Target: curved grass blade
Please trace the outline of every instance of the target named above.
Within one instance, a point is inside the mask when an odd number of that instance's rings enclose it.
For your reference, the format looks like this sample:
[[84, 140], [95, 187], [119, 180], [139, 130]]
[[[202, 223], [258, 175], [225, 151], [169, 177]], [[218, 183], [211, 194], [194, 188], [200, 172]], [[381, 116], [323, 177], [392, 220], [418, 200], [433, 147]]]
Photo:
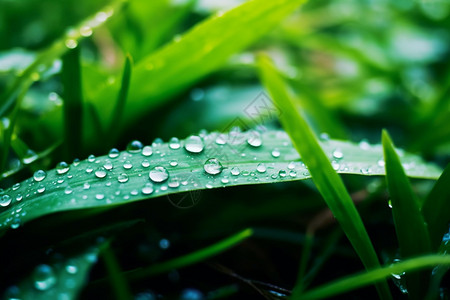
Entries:
[[313, 289], [306, 292], [296, 299], [322, 299], [331, 297], [366, 286], [370, 285], [390, 277], [393, 274], [399, 274], [405, 272], [410, 272], [432, 267], [438, 265], [450, 265], [450, 255], [428, 255], [409, 259], [404, 261], [366, 272], [349, 276], [343, 279], [339, 279], [335, 281]]
[[[112, 152], [108, 155], [97, 157], [91, 157], [86, 160], [74, 163], [66, 168], [60, 166], [56, 169], [48, 171], [44, 179], [40, 176], [23, 181], [4, 191], [0, 198], [0, 230], [4, 230], [11, 226], [15, 227], [28, 221], [54, 212], [122, 204], [177, 193], [229, 186], [279, 182], [308, 179], [310, 175], [286, 133], [282, 131], [269, 131], [262, 133], [250, 132], [231, 132], [227, 134], [213, 133], [203, 135], [199, 139], [204, 150], [199, 153], [192, 153], [186, 150], [187, 142], [155, 144], [133, 152]], [[382, 155], [382, 149], [380, 145], [361, 148], [357, 143], [329, 140], [320, 143], [331, 161], [337, 148], [344, 154], [338, 173], [367, 175], [367, 172], [361, 173], [361, 169], [371, 169], [370, 175], [384, 175], [384, 167], [380, 167], [377, 163]], [[414, 164], [415, 168], [408, 169], [409, 176], [423, 178], [437, 178], [441, 171], [435, 166], [425, 163], [416, 156], [405, 154], [401, 159], [408, 164]], [[214, 176], [205, 172], [204, 165], [208, 158], [217, 158], [223, 167], [222, 171]], [[169, 176], [165, 181], [158, 183], [150, 180], [149, 173], [157, 166], [165, 168]], [[254, 142], [255, 138], [261, 140], [261, 145], [257, 147], [251, 146], [248, 141]], [[15, 219], [15, 213], [19, 208], [23, 215]]]
[[96, 262], [99, 248], [90, 248], [83, 253], [72, 257], [66, 257], [63, 261], [59, 261], [53, 264], [44, 264], [38, 265], [30, 275], [18, 284], [9, 288], [4, 295], [5, 299], [40, 299], [44, 300], [51, 299], [77, 299], [79, 293], [86, 283], [90, 269]]
[[82, 147], [82, 130], [83, 108], [83, 99], [81, 81], [80, 58], [80, 50], [78, 46], [65, 54], [62, 58], [63, 65], [62, 70], [62, 82], [64, 90], [64, 99], [63, 103], [64, 119], [64, 147], [66, 159], [74, 158], [81, 153]]
[[430, 237], [432, 248], [436, 250], [439, 246], [445, 233], [448, 232], [450, 220], [450, 163], [444, 170], [442, 174], [431, 190], [422, 206], [421, 210], [425, 221], [428, 225], [428, 229]]
[[[377, 255], [359, 214], [349, 194], [346, 189], [342, 180], [333, 168], [327, 156], [324, 151], [320, 146], [314, 134], [306, 122], [298, 112], [288, 92], [285, 84], [270, 60], [267, 56], [260, 56], [258, 61], [260, 70], [261, 78], [264, 84], [268, 89], [272, 97], [281, 110], [281, 123], [289, 135], [295, 147], [300, 154], [308, 169], [317, 188], [340, 225], [366, 269], [373, 269], [380, 266]], [[391, 299], [390, 291], [386, 281], [376, 284], [376, 286], [381, 299]]]
[[[276, 0], [272, 1], [254, 0], [246, 2], [241, 5], [222, 14], [215, 15], [202, 22], [183, 35], [154, 53], [140, 61], [135, 66], [133, 70], [133, 77], [130, 83], [130, 92], [127, 103], [127, 108], [124, 114], [124, 125], [129, 124], [173, 96], [223, 65], [231, 55], [248, 47], [272, 29], [289, 14], [307, 0]], [[96, 108], [105, 112], [102, 122], [106, 123], [111, 111], [105, 111], [111, 108], [108, 104], [110, 100], [116, 94], [117, 86], [110, 86], [98, 91], [98, 96], [94, 101]]]
[[[430, 238], [427, 227], [419, 207], [419, 202], [404, 171], [387, 131], [383, 130], [382, 139], [386, 164], [386, 178], [392, 204], [392, 210], [394, 222], [402, 258], [407, 258], [425, 254], [431, 252]], [[414, 273], [412, 274], [406, 274], [406, 283], [409, 293], [413, 299], [423, 299], [425, 295], [429, 274], [423, 273]]]

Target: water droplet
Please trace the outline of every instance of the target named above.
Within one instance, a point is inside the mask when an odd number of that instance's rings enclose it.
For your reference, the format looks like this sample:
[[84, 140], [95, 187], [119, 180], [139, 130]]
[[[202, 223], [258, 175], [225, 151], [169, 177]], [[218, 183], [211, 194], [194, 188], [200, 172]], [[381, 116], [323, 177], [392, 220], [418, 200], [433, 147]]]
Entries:
[[39, 193], [41, 193], [45, 192], [45, 188], [46, 189], [44, 185], [42, 184], [40, 184], [37, 189], [38, 194]]
[[257, 166], [256, 170], [261, 173], [267, 172], [266, 171], [266, 167], [264, 163], [259, 163]]
[[368, 175], [370, 175], [372, 172], [371, 168], [361, 168], [360, 170], [361, 174]]
[[14, 191], [20, 188], [21, 184], [19, 183], [17, 183], [12, 186], [12, 190]]
[[174, 149], [175, 150], [180, 148], [181, 147], [180, 140], [178, 138], [174, 137], [172, 137], [169, 142], [169, 147], [170, 149]]
[[225, 177], [221, 179], [221, 181], [224, 185], [225, 184], [229, 183], [229, 179]]
[[123, 165], [123, 168], [129, 170], [127, 169], [131, 169], [133, 166], [131, 162], [129, 161], [125, 161]]
[[90, 184], [87, 182], [85, 182], [83, 186], [83, 189], [88, 190], [86, 189], [90, 189]]
[[175, 167], [179, 164], [178, 163], [177, 160], [174, 160], [170, 161], [169, 165], [170, 163], [170, 166]]
[[238, 176], [240, 173], [240, 169], [237, 167], [233, 167], [231, 170], [231, 174], [234, 176]]
[[388, 201], [388, 204], [389, 208], [392, 208], [392, 202], [390, 198]]
[[128, 179], [129, 179], [127, 174], [126, 173], [122, 173], [118, 176], [118, 180], [120, 183], [124, 183], [128, 181]]
[[16, 197], [16, 201], [18, 201], [18, 202], [22, 200], [23, 198], [22, 194], [18, 194]]
[[286, 177], [287, 173], [285, 170], [281, 170], [278, 172], [278, 176], [282, 178]]
[[380, 159], [377, 161], [377, 165], [380, 167], [384, 167], [385, 166], [385, 162], [384, 159]]
[[39, 182], [45, 179], [46, 175], [47, 175], [45, 171], [41, 170], [39, 170], [34, 173], [33, 178], [36, 182]]
[[93, 31], [91, 27], [87, 26], [84, 26], [80, 28], [80, 34], [85, 37], [87, 37], [91, 36]]
[[150, 162], [146, 159], [144, 159], [141, 164], [142, 166], [142, 167], [146, 168], [150, 166]]
[[289, 175], [290, 177], [295, 178], [297, 176], [297, 172], [293, 170], [292, 169], [289, 173]]
[[154, 167], [149, 173], [149, 178], [154, 182], [158, 182], [156, 183], [162, 182], [168, 179], [169, 178], [169, 174], [165, 168], [161, 166], [156, 166], [158, 167]]
[[278, 148], [276, 148], [272, 150], [271, 155], [275, 158], [281, 157], [280, 156], [281, 154]]
[[143, 149], [143, 145], [140, 141], [136, 140], [133, 140], [128, 144], [126, 148], [127, 152], [132, 153], [138, 153]]
[[108, 156], [111, 158], [116, 158], [118, 157], [120, 153], [118, 149], [114, 148], [113, 148], [109, 151]]
[[98, 178], [105, 178], [107, 174], [105, 168], [103, 167], [99, 167], [95, 172], [95, 176]]
[[161, 239], [159, 242], [159, 247], [162, 249], [168, 249], [170, 246], [170, 241], [166, 239]]
[[34, 150], [28, 149], [25, 155], [22, 160], [24, 164], [29, 164], [33, 162], [38, 159], [38, 155], [33, 151]]
[[175, 177], [176, 178], [171, 178], [168, 183], [168, 186], [171, 188], [178, 188], [180, 184], [179, 179]]
[[57, 174], [61, 175], [66, 173], [68, 172], [70, 168], [68, 164], [66, 162], [62, 161], [63, 162], [58, 163], [56, 167], [56, 170]]
[[69, 186], [68, 185], [65, 189], [64, 193], [67, 194], [71, 194], [73, 191], [73, 189]]
[[78, 271], [78, 267], [73, 263], [69, 263], [71, 264], [67, 264], [65, 268], [66, 272], [70, 274], [76, 274]]
[[150, 146], [145, 146], [142, 150], [142, 155], [147, 156], [151, 156], [153, 152], [152, 147]]
[[204, 147], [204, 145], [202, 139], [198, 136], [192, 135], [187, 138], [185, 142], [185, 146], [184, 146], [187, 151], [191, 153], [199, 153], [203, 151]]
[[329, 141], [330, 139], [330, 137], [328, 133], [321, 133], [319, 137], [321, 141]]
[[95, 198], [98, 200], [103, 200], [105, 196], [104, 194], [100, 193], [99, 193], [95, 195]]
[[0, 197], [0, 206], [4, 207], [8, 206], [11, 202], [12, 200], [10, 196], [6, 194], [5, 194]]
[[216, 144], [221, 145], [225, 145], [227, 142], [227, 135], [225, 134], [219, 134], [216, 139], [216, 141], [215, 139]]
[[88, 156], [88, 162], [94, 162], [95, 160], [95, 156], [91, 154], [91, 155]]
[[70, 49], [73, 49], [77, 47], [78, 46], [78, 42], [74, 39], [67, 39], [65, 42], [66, 47]]
[[204, 168], [205, 172], [211, 175], [216, 175], [221, 173], [223, 169], [223, 167], [219, 160], [215, 158], [209, 158], [204, 164]]
[[103, 166], [105, 169], [109, 171], [113, 169], [113, 164], [110, 162], [112, 161], [106, 160]]
[[370, 145], [367, 140], [364, 139], [359, 142], [359, 146], [362, 150], [366, 150], [370, 149]]
[[151, 183], [146, 183], [144, 187], [143, 187], [141, 191], [142, 191], [142, 194], [147, 195], [153, 193], [153, 184]]
[[73, 166], [78, 166], [80, 162], [81, 161], [77, 158], [76, 157], [73, 161]]
[[49, 289], [54, 286], [56, 282], [56, 278], [54, 274], [53, 270], [51, 266], [44, 264], [42, 264], [37, 266], [33, 273], [34, 287], [40, 291], [44, 291]]
[[250, 131], [249, 133], [250, 135], [247, 140], [247, 143], [251, 146], [255, 147], [259, 147], [262, 145], [262, 141], [260, 133], [256, 131]]
[[343, 152], [339, 149], [335, 149], [332, 154], [332, 156], [336, 159], [342, 159], [344, 157]]
[[334, 159], [331, 163], [332, 166], [335, 171], [339, 170], [340, 166], [340, 164], [335, 160]]

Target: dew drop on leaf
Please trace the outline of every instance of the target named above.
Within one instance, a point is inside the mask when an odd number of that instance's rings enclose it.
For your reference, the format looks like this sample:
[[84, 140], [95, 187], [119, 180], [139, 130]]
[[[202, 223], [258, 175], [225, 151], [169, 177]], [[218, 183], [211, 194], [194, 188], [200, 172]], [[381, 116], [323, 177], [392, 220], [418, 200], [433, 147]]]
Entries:
[[141, 164], [142, 166], [142, 167], [146, 168], [150, 166], [150, 162], [146, 159], [144, 159]]
[[126, 183], [129, 179], [128, 175], [125, 173], [121, 173], [118, 177], [118, 182], [122, 183]]
[[343, 152], [339, 149], [335, 149], [332, 154], [333, 158], [338, 159], [342, 159], [344, 157]]
[[151, 156], [153, 153], [152, 147], [150, 146], [145, 146], [142, 150], [142, 155], [147, 156]]
[[113, 164], [110, 162], [112, 161], [106, 160], [103, 166], [107, 171], [108, 169], [108, 171], [113, 169]]
[[240, 169], [237, 167], [233, 167], [231, 170], [231, 174], [234, 176], [238, 176], [240, 173]]
[[272, 150], [271, 155], [275, 158], [281, 157], [280, 156], [281, 154], [278, 148], [276, 148]]
[[51, 266], [44, 264], [42, 264], [37, 266], [33, 273], [34, 287], [39, 290], [41, 291], [45, 291], [53, 287], [56, 283], [56, 278], [53, 270]]
[[164, 181], [168, 179], [169, 175], [168, 171], [163, 167], [161, 166], [156, 166], [158, 167], [154, 167], [149, 173], [149, 178], [154, 182], [159, 183]]
[[108, 156], [111, 158], [116, 158], [118, 157], [120, 153], [118, 149], [114, 148], [113, 148], [109, 151]]
[[95, 160], [95, 156], [91, 154], [91, 155], [88, 156], [88, 162], [94, 162]]
[[180, 140], [178, 138], [174, 137], [172, 137], [169, 142], [169, 148], [175, 150], [180, 148], [181, 147]]
[[223, 169], [223, 167], [219, 160], [215, 158], [209, 158], [204, 164], [204, 168], [205, 172], [211, 175], [217, 175], [221, 173]]
[[143, 149], [143, 145], [140, 141], [136, 140], [133, 140], [128, 144], [126, 148], [127, 152], [132, 153], [138, 153]]
[[100, 167], [95, 171], [95, 175], [96, 177], [101, 179], [106, 177], [107, 174], [106, 171], [104, 167]]
[[11, 202], [12, 200], [10, 196], [6, 194], [5, 194], [0, 197], [0, 206], [4, 207], [8, 206]]
[[45, 191], [46, 189], [44, 185], [42, 184], [40, 184], [37, 189], [37, 192], [40, 193], [46, 192]]
[[141, 191], [143, 195], [148, 195], [152, 193], [153, 193], [153, 184], [151, 183], [146, 183], [144, 187], [143, 187]]
[[45, 179], [46, 175], [47, 175], [45, 171], [41, 170], [38, 170], [34, 173], [33, 178], [36, 182], [39, 182]]
[[250, 135], [247, 140], [247, 142], [250, 146], [255, 147], [259, 147], [262, 145], [262, 141], [260, 133], [256, 131], [250, 131], [249, 134]]
[[68, 164], [66, 162], [62, 161], [57, 164], [56, 169], [57, 174], [61, 175], [66, 173], [68, 172], [70, 168]]
[[262, 173], [266, 172], [266, 167], [264, 163], [259, 163], [257, 166], [256, 170], [260, 173]]
[[216, 139], [216, 141], [215, 139], [216, 144], [221, 145], [225, 145], [227, 142], [227, 135], [225, 134], [219, 134]]
[[133, 166], [131, 162], [129, 161], [125, 161], [123, 165], [123, 168], [129, 170], [127, 169], [131, 169]]
[[191, 153], [199, 153], [203, 151], [204, 147], [204, 145], [202, 139], [198, 136], [192, 135], [187, 138], [185, 142], [185, 146], [184, 146], [187, 151]]

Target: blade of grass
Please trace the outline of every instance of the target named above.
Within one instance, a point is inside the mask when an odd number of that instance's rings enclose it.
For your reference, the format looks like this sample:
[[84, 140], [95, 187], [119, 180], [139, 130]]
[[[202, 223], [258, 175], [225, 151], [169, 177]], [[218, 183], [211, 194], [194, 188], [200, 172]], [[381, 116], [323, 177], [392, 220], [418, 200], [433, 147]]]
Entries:
[[[423, 254], [427, 254], [431, 251], [430, 240], [426, 224], [419, 208], [419, 202], [404, 171], [396, 151], [387, 131], [383, 130], [382, 135], [386, 172], [386, 178], [392, 204], [392, 210], [394, 222], [402, 258], [407, 258]], [[406, 274], [407, 288], [412, 299], [422, 299], [425, 295], [429, 274], [421, 273], [415, 273], [413, 274]]]
[[425, 221], [428, 225], [428, 229], [430, 237], [432, 249], [437, 250], [442, 240], [443, 235], [448, 232], [450, 219], [450, 164], [448, 164], [428, 195], [422, 206], [421, 210]]
[[[282, 79], [277, 70], [267, 56], [260, 55], [258, 61], [260, 76], [262, 81], [269, 91], [273, 99], [281, 110], [281, 123], [293, 142], [294, 146], [301, 156], [302, 160], [306, 164], [314, 182], [328, 206], [339, 223], [362, 262], [367, 269], [373, 269], [380, 266], [377, 256], [363, 223], [359, 214], [351, 198], [346, 189], [342, 180], [333, 168], [327, 156], [322, 149], [313, 133], [306, 122], [298, 112], [296, 107], [292, 100]], [[391, 299], [390, 291], [386, 281], [376, 284], [376, 286], [381, 299]]]
[[123, 114], [128, 95], [130, 80], [132, 72], [133, 63], [131, 55], [127, 53], [125, 60], [120, 90], [118, 95], [112, 116], [110, 121], [109, 130], [108, 130], [111, 142], [114, 143], [119, 135], [121, 128]]
[[391, 274], [399, 274], [405, 272], [410, 272], [432, 267], [438, 265], [450, 265], [450, 255], [428, 255], [409, 259], [404, 261], [380, 268], [363, 273], [352, 275], [318, 287], [306, 292], [296, 299], [300, 299], [304, 300], [309, 299], [319, 299], [328, 298], [334, 296], [381, 281], [393, 275]]
[[83, 108], [80, 62], [80, 48], [76, 47], [63, 56], [62, 61], [63, 61], [62, 74], [63, 93], [64, 97], [63, 105], [64, 117], [64, 144], [65, 156], [67, 160], [72, 159], [81, 153], [82, 147], [82, 130]]
[[125, 300], [133, 298], [131, 292], [123, 275], [115, 255], [109, 244], [104, 247], [101, 253], [101, 257], [102, 257], [107, 270], [110, 283], [113, 291], [114, 291], [114, 295], [117, 300]]

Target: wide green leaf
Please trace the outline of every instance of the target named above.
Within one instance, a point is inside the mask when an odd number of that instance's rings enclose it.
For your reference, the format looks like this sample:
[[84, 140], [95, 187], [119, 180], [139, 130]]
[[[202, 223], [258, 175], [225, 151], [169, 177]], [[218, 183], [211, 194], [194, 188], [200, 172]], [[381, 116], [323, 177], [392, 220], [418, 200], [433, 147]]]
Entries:
[[[16, 184], [4, 191], [0, 199], [0, 224], [3, 229], [10, 227], [17, 228], [23, 223], [41, 216], [60, 211], [122, 204], [182, 192], [221, 187], [262, 183], [271, 183], [306, 179], [312, 177], [284, 131], [269, 131], [261, 133], [256, 131], [240, 132], [234, 130], [226, 134], [215, 132], [180, 141], [173, 139], [168, 143], [155, 143], [140, 150], [119, 152], [113, 151], [108, 155], [90, 158], [70, 164], [60, 163], [56, 169], [36, 174], [31, 178]], [[379, 162], [382, 155], [381, 145], [361, 145], [349, 142], [325, 140], [320, 143], [337, 171], [343, 174], [384, 175], [384, 168]], [[405, 153], [402, 158], [403, 164], [416, 166], [407, 170], [409, 176], [421, 178], [438, 178], [441, 170], [434, 165], [426, 163], [416, 156]], [[205, 170], [205, 162], [211, 158], [216, 158], [224, 168], [216, 175], [208, 174]], [[154, 182], [148, 176], [155, 167], [164, 167], [168, 174], [168, 179], [162, 182]], [[198, 153], [188, 152], [186, 148], [190, 149], [196, 140], [200, 142], [196, 149], [203, 149]], [[344, 156], [337, 163], [335, 157], [337, 151]], [[172, 203], [176, 206], [185, 204]]]
[[[308, 124], [298, 111], [296, 106], [288, 92], [287, 88], [281, 77], [269, 58], [265, 56], [261, 56], [259, 60], [260, 71], [262, 80], [268, 89], [278, 107], [279, 106], [282, 113], [280, 119], [283, 126], [289, 135], [296, 149], [301, 155], [312, 176], [313, 181], [330, 209], [337, 220], [340, 224], [343, 230], [365, 267], [368, 269], [379, 267], [379, 262], [371, 241], [360, 216], [342, 180], [334, 169], [326, 154], [320, 146], [317, 139]], [[377, 285], [377, 289], [379, 294], [382, 299], [391, 299], [390, 293], [386, 281]]]

